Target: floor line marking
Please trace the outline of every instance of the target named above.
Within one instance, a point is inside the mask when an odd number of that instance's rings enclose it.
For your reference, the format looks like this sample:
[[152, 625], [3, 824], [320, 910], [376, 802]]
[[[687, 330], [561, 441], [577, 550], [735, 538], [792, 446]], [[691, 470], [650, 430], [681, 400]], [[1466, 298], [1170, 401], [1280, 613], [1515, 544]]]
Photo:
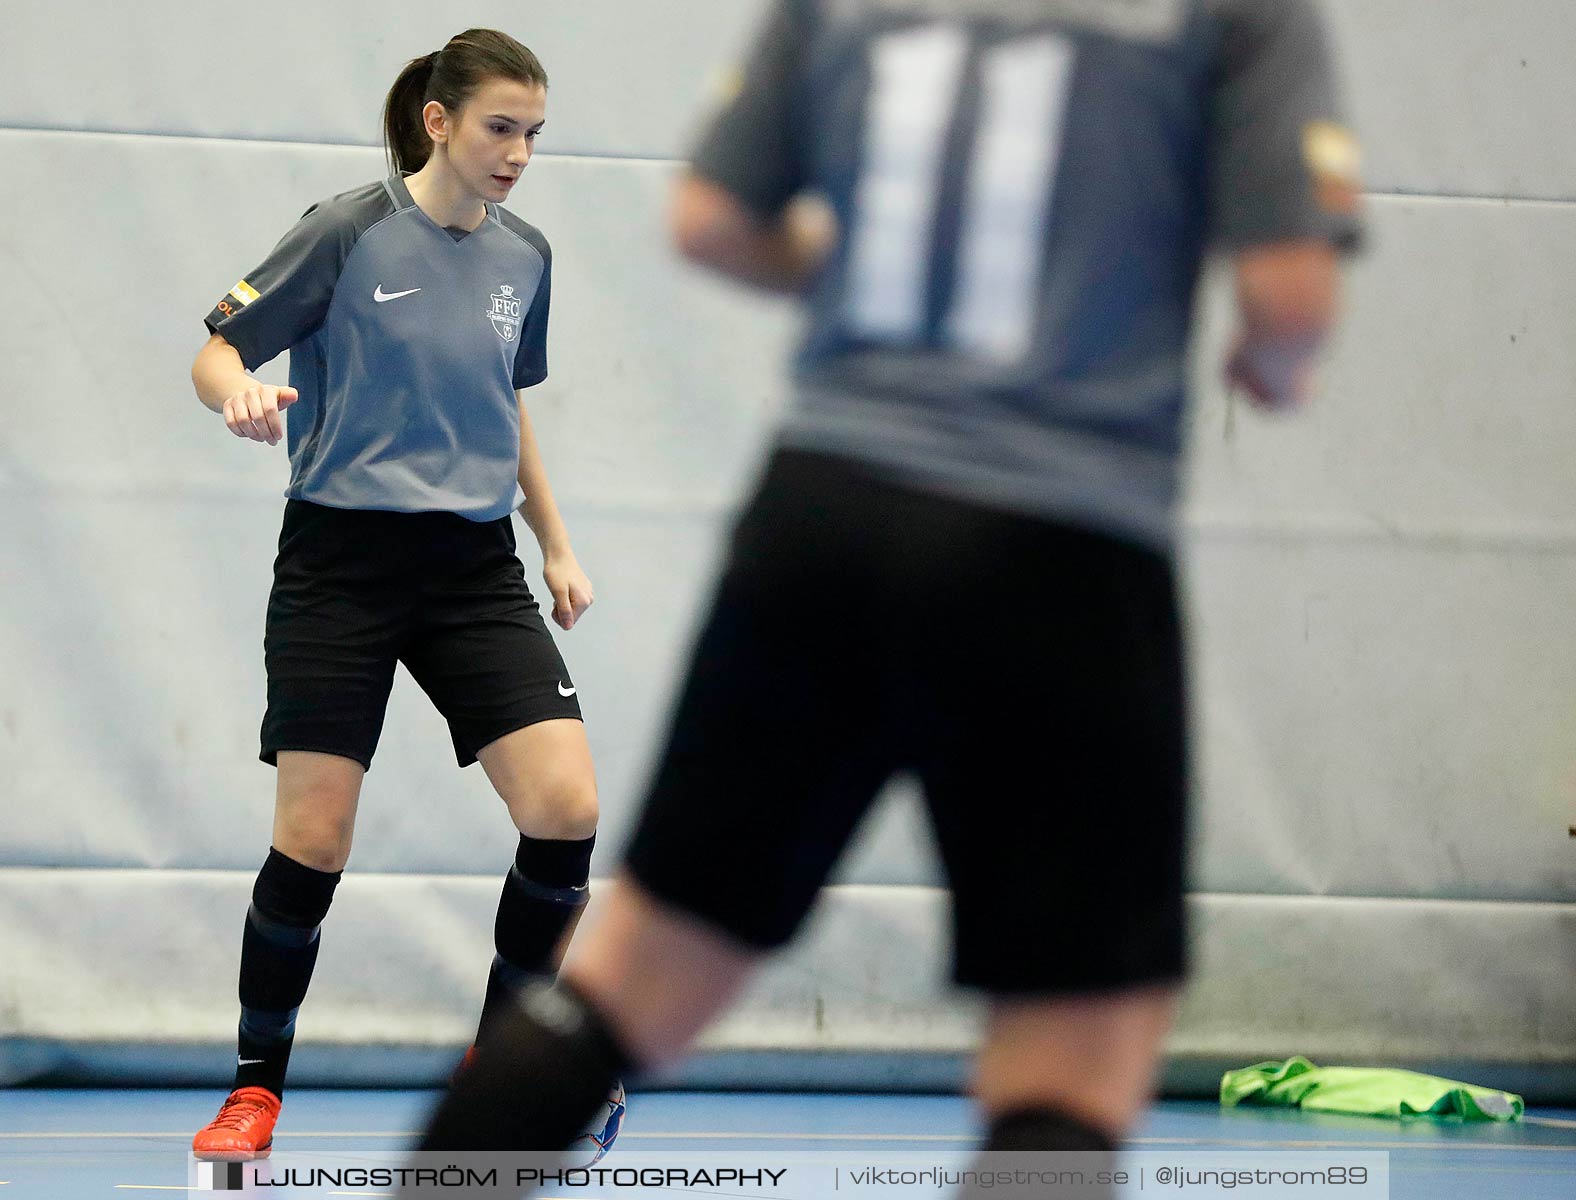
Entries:
[[717, 1140], [820, 1141], [878, 1142], [883, 1141], [902, 1141], [926, 1143], [951, 1142], [973, 1143], [979, 1139], [973, 1134], [939, 1135], [909, 1134], [815, 1134], [731, 1132], [675, 1132], [669, 1133], [640, 1131], [620, 1134], [620, 1139]]
[[[1145, 1137], [1127, 1139], [1128, 1146], [1193, 1146], [1274, 1149], [1482, 1150], [1553, 1153], [1576, 1153], [1576, 1145], [1539, 1145], [1503, 1142], [1423, 1140], [1315, 1139], [1242, 1139], [1211, 1137], [1176, 1138]], [[719, 1141], [887, 1142], [900, 1143], [975, 1143], [975, 1134], [831, 1133], [800, 1133], [713, 1131], [625, 1131], [620, 1140]], [[188, 1139], [189, 1133], [161, 1131], [129, 1132], [42, 1132], [0, 1133], [0, 1140], [43, 1140]], [[413, 1139], [419, 1135], [414, 1131], [290, 1131], [288, 1139]], [[1576, 1128], [1576, 1122], [1560, 1122], [1557, 1128]], [[1539, 1124], [1552, 1125], [1552, 1119], [1539, 1119]]]
[[[176, 1131], [58, 1132], [46, 1132], [0, 1133], [0, 1140], [57, 1139], [85, 1138], [100, 1139], [133, 1139], [144, 1138], [167, 1139], [173, 1138], [190, 1139], [190, 1133]], [[413, 1131], [353, 1131], [290, 1131], [289, 1138], [413, 1138], [419, 1135]]]
[[[908, 1134], [806, 1134], [713, 1132], [643, 1132], [622, 1133], [626, 1139], [691, 1139], [734, 1140], [752, 1138], [767, 1140], [913, 1141], [918, 1142], [972, 1142], [978, 1139], [972, 1134], [938, 1135]], [[50, 1132], [0, 1133], [0, 1139], [17, 1140], [86, 1139], [189, 1138], [189, 1133], [164, 1131], [150, 1132]], [[417, 1138], [420, 1131], [291, 1131], [287, 1136], [292, 1139], [315, 1138]]]
[[[1279, 1140], [1247, 1140], [1216, 1138], [1171, 1138], [1151, 1137], [1126, 1139], [1128, 1145], [1192, 1146], [1300, 1149], [1439, 1149], [1576, 1152], [1576, 1145], [1555, 1146], [1457, 1141]], [[973, 1135], [746, 1133], [726, 1132], [624, 1132], [619, 1139], [716, 1140], [899, 1142], [955, 1142], [972, 1143], [978, 1139]]]
[[1328, 1150], [1361, 1149], [1384, 1150], [1451, 1150], [1576, 1153], [1576, 1144], [1564, 1146], [1473, 1142], [1434, 1141], [1300, 1140], [1270, 1141], [1251, 1141], [1201, 1138], [1137, 1138], [1128, 1140], [1128, 1145], [1143, 1145], [1231, 1147], [1245, 1150], [1262, 1149]]

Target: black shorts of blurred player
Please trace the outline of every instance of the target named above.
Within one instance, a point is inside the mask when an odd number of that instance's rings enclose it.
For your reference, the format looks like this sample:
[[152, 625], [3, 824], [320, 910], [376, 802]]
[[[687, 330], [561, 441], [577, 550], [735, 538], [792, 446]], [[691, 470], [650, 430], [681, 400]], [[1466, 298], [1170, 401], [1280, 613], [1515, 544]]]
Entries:
[[765, 954], [793, 936], [884, 780], [901, 769], [919, 776], [953, 897], [954, 976], [992, 1001], [972, 1089], [988, 1115], [1049, 1107], [1119, 1140], [1152, 1094], [1156, 1058], [1185, 968], [1183, 886], [1187, 776], [1181, 635], [1172, 562], [1153, 551], [1073, 527], [927, 494], [835, 458], [781, 452], [738, 526], [729, 563], [698, 641], [652, 790], [628, 851], [627, 867], [566, 970], [566, 981], [602, 1015], [626, 1053], [645, 1067], [673, 1061], [729, 1002]]

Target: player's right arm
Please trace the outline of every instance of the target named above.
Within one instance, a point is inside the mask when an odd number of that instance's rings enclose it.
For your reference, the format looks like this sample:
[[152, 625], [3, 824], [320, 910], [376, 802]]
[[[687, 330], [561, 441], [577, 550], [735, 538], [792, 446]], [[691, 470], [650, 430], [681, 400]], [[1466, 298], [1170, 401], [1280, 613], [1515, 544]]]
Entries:
[[285, 433], [280, 413], [298, 398], [297, 389], [261, 383], [249, 373], [312, 334], [322, 324], [355, 233], [349, 211], [333, 202], [312, 207], [258, 266], [221, 298], [204, 320], [211, 336], [196, 355], [191, 374], [197, 396], [208, 409], [224, 416], [228, 429], [237, 436], [275, 446]]
[[806, 199], [789, 204], [779, 215], [761, 217], [724, 188], [692, 172], [679, 183], [673, 199], [671, 220], [675, 244], [687, 259], [743, 283], [777, 293], [800, 294], [813, 279], [836, 241], [835, 220], [826, 208]]
[[237, 436], [274, 445], [285, 435], [280, 413], [298, 398], [295, 388], [263, 384], [246, 371], [239, 353], [221, 334], [213, 333], [198, 353], [190, 371], [198, 398], [206, 407], [224, 417], [228, 429]]
[[1340, 253], [1354, 249], [1361, 235], [1357, 142], [1341, 123], [1325, 29], [1315, 0], [1213, 0], [1223, 25], [1222, 57], [1213, 100], [1211, 140], [1211, 231], [1216, 243], [1233, 254], [1240, 330], [1226, 367], [1227, 378], [1265, 407], [1293, 407], [1308, 398], [1315, 363], [1340, 313]]
[[805, 130], [813, 119], [801, 76], [811, 14], [805, 0], [777, 0], [731, 95], [714, 116], [702, 138], [689, 172], [676, 189], [670, 219], [675, 246], [690, 260], [749, 285], [790, 294], [804, 290], [816, 274], [835, 240], [835, 229], [825, 209], [799, 195], [807, 180]]

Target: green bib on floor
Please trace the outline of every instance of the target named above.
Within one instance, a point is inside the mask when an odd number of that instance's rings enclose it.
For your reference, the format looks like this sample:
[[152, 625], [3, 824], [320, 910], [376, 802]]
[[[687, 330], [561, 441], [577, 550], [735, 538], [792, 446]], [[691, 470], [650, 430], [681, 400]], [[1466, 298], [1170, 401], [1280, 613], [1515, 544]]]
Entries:
[[1525, 1105], [1520, 1095], [1403, 1070], [1353, 1067], [1318, 1067], [1304, 1057], [1295, 1056], [1282, 1062], [1270, 1061], [1227, 1072], [1221, 1080], [1220, 1099], [1225, 1107], [1244, 1103], [1301, 1108], [1305, 1110], [1388, 1117], [1405, 1117], [1422, 1115], [1453, 1116], [1469, 1121], [1514, 1121], [1522, 1115]]

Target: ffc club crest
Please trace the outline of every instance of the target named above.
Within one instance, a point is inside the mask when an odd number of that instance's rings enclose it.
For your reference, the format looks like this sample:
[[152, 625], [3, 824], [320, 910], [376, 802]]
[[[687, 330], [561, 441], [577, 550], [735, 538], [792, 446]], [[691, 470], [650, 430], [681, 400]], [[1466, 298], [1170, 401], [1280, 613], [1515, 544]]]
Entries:
[[489, 319], [501, 338], [508, 342], [514, 340], [520, 328], [522, 312], [522, 300], [514, 294], [514, 288], [509, 285], [500, 285], [499, 291], [490, 296], [491, 306], [487, 314]]

